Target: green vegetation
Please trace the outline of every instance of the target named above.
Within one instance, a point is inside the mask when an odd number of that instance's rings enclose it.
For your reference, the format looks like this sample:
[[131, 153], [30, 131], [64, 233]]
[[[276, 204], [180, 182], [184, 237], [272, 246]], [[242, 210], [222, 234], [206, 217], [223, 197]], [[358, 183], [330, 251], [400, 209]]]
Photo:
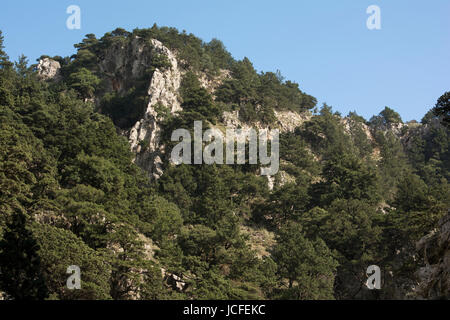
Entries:
[[447, 92], [441, 96], [438, 100], [434, 109], [433, 108], [433, 112], [436, 116], [441, 118], [443, 123], [448, 127], [450, 124], [450, 92]]
[[96, 87], [101, 81], [94, 75], [93, 75], [91, 71], [85, 68], [82, 68], [78, 71], [70, 74], [68, 81], [69, 87], [79, 92], [82, 97], [87, 99], [88, 98], [92, 98], [95, 91]]
[[382, 111], [381, 111], [379, 115], [371, 118], [370, 123], [374, 126], [387, 126], [392, 124], [396, 124], [403, 123], [401, 118], [399, 114], [392, 109], [388, 107], [384, 107], [386, 108]]
[[31, 232], [27, 230], [26, 217], [23, 213], [16, 213], [11, 219], [13, 220], [6, 227], [6, 231], [0, 243], [0, 260], [1, 262], [0, 287], [6, 291], [7, 297], [17, 300], [42, 300], [48, 297], [48, 291], [45, 283], [45, 279], [41, 269], [41, 258], [38, 254], [37, 250], [39, 247]]
[[217, 101], [227, 104], [229, 108], [239, 110], [239, 114], [241, 119], [246, 122], [252, 122], [259, 121], [263, 123], [271, 124], [276, 120], [274, 110], [287, 110], [299, 112], [314, 108], [316, 104], [316, 99], [302, 92], [297, 84], [290, 81], [285, 81], [279, 72], [275, 73], [270, 72], [258, 74], [248, 58], [245, 58], [241, 61], [234, 63], [231, 69], [232, 75], [232, 79], [226, 80], [218, 89], [216, 93]]
[[[168, 105], [157, 104], [155, 108], [162, 130], [162, 140], [170, 154], [170, 134], [174, 128], [192, 129], [194, 120], [203, 120], [204, 128], [219, 125], [224, 111], [239, 111], [240, 120], [275, 125], [275, 111], [303, 112], [315, 107], [316, 99], [300, 91], [298, 84], [286, 80], [278, 73], [257, 73], [249, 60], [235, 61], [218, 39], [206, 44], [191, 34], [155, 25], [151, 29], [115, 30], [98, 39], [92, 33], [75, 46], [79, 51], [72, 57], [55, 57], [62, 65], [61, 82], [39, 81], [35, 71], [23, 56], [13, 65], [3, 50], [3, 39], [0, 33], [0, 290], [10, 299], [359, 299], [367, 266], [375, 264], [405, 277], [412, 277], [419, 263], [410, 257], [399, 264], [397, 252], [414, 252], [415, 242], [432, 230], [449, 207], [449, 135], [445, 112], [448, 108], [448, 93], [440, 98], [435, 109], [425, 116], [421, 125], [400, 127], [402, 120], [394, 110], [387, 108], [368, 122], [354, 111], [344, 120], [327, 105], [292, 132], [282, 133], [280, 137], [281, 172], [276, 176], [274, 190], [269, 190], [266, 178], [257, 175], [258, 167], [254, 165], [172, 165], [164, 159], [164, 173], [159, 180], [148, 181], [148, 175], [135, 165], [127, 139], [120, 135], [142, 118], [148, 103], [148, 84], [156, 69], [171, 68], [168, 59], [153, 49], [150, 39], [157, 39], [176, 53], [184, 72], [179, 95], [183, 111], [173, 116]], [[135, 40], [145, 45], [144, 53], [152, 58], [146, 71], [122, 83], [117, 75], [105, 75], [100, 66], [109, 49], [124, 46]], [[223, 68], [232, 74], [212, 93], [201, 86], [197, 75], [202, 72], [211, 78], [218, 76]], [[82, 270], [82, 289], [73, 291], [66, 289], [67, 268], [77, 264]], [[392, 298], [387, 291], [366, 293], [365, 298]], [[104, 79], [117, 79], [112, 89]], [[266, 241], [261, 234], [272, 234], [272, 241]], [[144, 140], [140, 144], [144, 150], [150, 141]], [[264, 250], [254, 249], [263, 242]]]
[[[99, 110], [112, 118], [115, 124], [122, 129], [128, 129], [143, 116], [145, 101], [143, 101], [151, 76], [156, 69], [165, 70], [171, 66], [166, 56], [155, 51], [151, 39], [159, 40], [176, 53], [180, 66], [187, 71], [184, 81], [185, 89], [181, 92], [187, 111], [181, 118], [191, 119], [200, 115], [213, 123], [224, 110], [239, 110], [240, 119], [247, 122], [260, 122], [270, 124], [276, 121], [274, 110], [288, 110], [299, 112], [314, 108], [316, 99], [302, 92], [297, 83], [284, 80], [279, 71], [258, 74], [249, 59], [245, 58], [241, 61], [234, 60], [223, 44], [217, 38], [205, 43], [193, 35], [171, 28], [154, 26], [148, 29], [136, 29], [130, 32], [120, 28], [106, 34], [98, 40], [93, 34], [88, 34], [82, 42], [75, 45], [77, 53], [71, 57], [64, 58], [58, 57], [53, 58], [62, 64], [62, 74], [68, 87], [74, 89], [84, 98], [91, 98], [94, 92], [102, 99]], [[108, 49], [127, 47], [133, 40], [145, 45], [143, 53], [151, 57], [150, 65], [140, 77], [130, 79], [112, 92], [105, 92], [105, 76], [99, 66], [101, 60], [105, 58]], [[212, 103], [212, 99], [205, 89], [201, 88], [196, 75], [201, 72], [210, 78], [220, 75], [221, 70], [231, 70], [232, 78], [223, 82], [216, 92], [216, 103]], [[107, 74], [106, 79], [117, 83], [116, 75]]]
[[333, 257], [332, 253], [323, 240], [319, 239], [312, 241], [305, 238], [301, 231], [301, 226], [293, 223], [289, 223], [280, 229], [277, 239], [277, 245], [274, 249], [273, 256], [278, 263], [278, 274], [281, 280], [288, 279], [287, 289], [278, 289], [280, 298], [284, 299], [305, 300], [310, 300], [333, 299], [333, 290], [335, 273], [338, 263]]

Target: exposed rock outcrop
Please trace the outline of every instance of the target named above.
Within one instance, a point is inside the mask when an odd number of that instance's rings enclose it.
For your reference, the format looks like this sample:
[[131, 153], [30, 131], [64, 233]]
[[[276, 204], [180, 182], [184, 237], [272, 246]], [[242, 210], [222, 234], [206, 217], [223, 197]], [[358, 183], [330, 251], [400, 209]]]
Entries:
[[296, 128], [300, 126], [305, 122], [311, 120], [312, 114], [308, 111], [300, 114], [290, 111], [274, 111], [277, 122], [273, 125], [266, 125], [258, 122], [251, 124], [243, 122], [240, 120], [238, 111], [230, 112], [223, 112], [222, 120], [223, 124], [228, 128], [233, 129], [239, 129], [247, 130], [251, 128], [259, 130], [263, 130], [278, 129], [282, 132], [293, 132]]
[[222, 84], [225, 79], [230, 79], [231, 77], [231, 72], [228, 70], [223, 69], [219, 72], [218, 76], [212, 78], [207, 75], [208, 74], [202, 73], [198, 73], [197, 75], [201, 86], [206, 89], [209, 93], [214, 94], [214, 93], [218, 87]]
[[301, 126], [304, 122], [309, 121], [312, 117], [311, 111], [307, 111], [300, 114], [295, 112], [289, 111], [274, 111], [275, 115], [277, 119], [277, 124], [281, 132], [293, 132], [297, 127]]
[[150, 66], [152, 57], [151, 52], [151, 47], [141, 39], [136, 36], [129, 44], [125, 45], [119, 42], [112, 45], [106, 52], [103, 60], [99, 64], [99, 68], [105, 80], [106, 92], [112, 92], [114, 91], [120, 94], [125, 93], [134, 82], [136, 80], [144, 76], [147, 68]]
[[45, 58], [40, 60], [39, 59], [39, 63], [36, 68], [37, 68], [38, 77], [43, 80], [52, 80], [56, 81], [60, 80], [61, 77], [60, 72], [61, 66], [59, 62], [49, 58]]
[[[144, 118], [138, 121], [131, 130], [129, 136], [129, 141], [132, 149], [136, 154], [136, 164], [148, 172], [149, 176], [157, 179], [163, 174], [162, 167], [162, 156], [165, 152], [164, 147], [160, 142], [161, 128], [159, 122], [159, 116], [156, 107], [161, 106], [169, 109], [172, 115], [182, 110], [178, 97], [178, 92], [181, 82], [181, 72], [178, 68], [177, 60], [173, 53], [160, 42], [152, 39], [152, 43], [158, 52], [168, 57], [171, 67], [164, 71], [156, 70], [152, 77], [148, 92], [150, 98]], [[140, 141], [144, 141], [145, 145], [141, 144]]]
[[162, 157], [164, 153], [164, 147], [160, 142], [161, 128], [160, 124], [161, 118], [158, 114], [158, 107], [168, 108], [171, 114], [175, 114], [181, 110], [178, 92], [181, 82], [182, 73], [178, 66], [176, 55], [159, 41], [154, 39], [148, 42], [137, 37], [127, 45], [117, 43], [108, 50], [100, 64], [100, 69], [107, 79], [106, 92], [116, 92], [120, 95], [125, 94], [133, 82], [140, 79], [146, 75], [155, 55], [164, 55], [170, 63], [170, 67], [163, 70], [157, 69], [153, 71], [147, 92], [149, 102], [142, 118], [137, 121], [130, 130], [124, 133], [128, 137], [132, 151], [136, 154], [135, 163], [145, 170], [150, 178], [159, 178], [162, 174]]

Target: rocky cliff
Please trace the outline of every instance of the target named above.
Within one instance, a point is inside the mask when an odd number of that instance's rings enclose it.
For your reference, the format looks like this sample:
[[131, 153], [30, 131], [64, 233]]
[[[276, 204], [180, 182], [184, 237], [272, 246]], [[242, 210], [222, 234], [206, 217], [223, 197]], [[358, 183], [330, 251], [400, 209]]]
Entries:
[[[112, 93], [120, 97], [127, 97], [128, 90], [138, 81], [145, 79], [144, 110], [132, 125], [117, 130], [128, 139], [134, 157], [134, 162], [146, 172], [150, 180], [159, 179], [164, 173], [163, 160], [167, 149], [162, 140], [163, 123], [167, 114], [164, 110], [174, 117], [183, 111], [180, 90], [183, 77], [190, 69], [186, 67], [186, 62], [179, 59], [178, 52], [155, 39], [145, 40], [136, 35], [130, 42], [116, 42], [105, 49], [99, 57], [96, 73], [102, 80], [102, 89], [97, 91], [92, 100], [101, 111], [101, 101], [104, 96]], [[416, 251], [407, 254], [423, 259], [423, 266], [414, 274], [415, 278], [400, 279], [395, 285], [394, 292], [390, 292], [388, 298], [419, 298], [432, 299], [449, 296], [450, 262], [449, 244], [450, 232], [450, 216], [448, 215], [440, 221], [439, 227], [417, 243]], [[278, 129], [282, 132], [292, 132], [313, 118], [313, 113], [309, 111], [297, 112], [281, 108], [274, 110], [275, 121], [268, 126], [261, 121], [247, 122], [243, 121], [238, 110], [230, 110], [222, 111], [218, 122], [214, 125], [220, 129], [226, 128], [235, 129]], [[431, 124], [423, 125], [414, 122], [409, 124], [395, 123], [385, 124], [377, 129], [385, 133], [392, 132], [407, 149], [412, 147], [414, 137], [425, 135], [432, 128], [439, 125], [436, 119]], [[223, 69], [214, 76], [209, 76], [195, 69], [200, 83], [213, 97], [217, 88], [227, 79], [231, 79], [231, 71]], [[49, 58], [40, 59], [37, 69], [40, 78], [47, 81], [54, 80], [59, 81], [62, 77], [60, 63]], [[361, 132], [374, 147], [371, 157], [376, 161], [381, 160], [380, 153], [375, 137], [375, 128], [368, 123], [360, 122]], [[333, 115], [333, 119], [337, 119], [347, 135], [352, 135], [353, 119]], [[286, 172], [280, 170], [279, 186], [296, 180]], [[176, 288], [181, 285], [183, 278], [167, 273]], [[153, 68], [157, 59], [162, 56], [168, 61], [167, 66]], [[268, 256], [269, 246], [262, 244], [258, 250]], [[268, 188], [273, 189], [275, 185], [275, 178], [269, 177]], [[320, 162], [322, 154], [313, 154], [314, 161]], [[146, 246], [151, 247], [150, 240]], [[403, 259], [399, 253], [399, 260]]]
[[[128, 138], [131, 149], [135, 155], [135, 163], [146, 171], [150, 179], [158, 179], [163, 173], [163, 165], [162, 160], [165, 153], [165, 146], [161, 142], [161, 123], [164, 119], [164, 115], [160, 114], [161, 107], [169, 110], [171, 115], [176, 116], [178, 112], [182, 111], [180, 95], [179, 91], [183, 75], [189, 70], [184, 67], [187, 62], [180, 63], [177, 53], [171, 50], [156, 39], [144, 40], [137, 36], [133, 40], [127, 43], [116, 43], [108, 48], [98, 63], [100, 75], [103, 81], [104, 90], [97, 94], [94, 100], [98, 105], [103, 95], [113, 92], [123, 96], [135, 81], [150, 76], [148, 81], [145, 100], [148, 101], [141, 118], [136, 121], [130, 129], [122, 130], [121, 133]], [[233, 129], [239, 128], [244, 129], [255, 128], [259, 130], [278, 129], [282, 132], [292, 132], [313, 116], [309, 110], [301, 113], [290, 111], [274, 110], [276, 122], [270, 126], [259, 122], [246, 123], [241, 120], [238, 111], [224, 111], [221, 118], [221, 123], [217, 126]], [[40, 78], [46, 80], [61, 80], [60, 63], [47, 57], [38, 62], [37, 69]], [[214, 95], [214, 91], [221, 84], [223, 80], [231, 78], [230, 70], [222, 70], [219, 74], [212, 78], [201, 72], [196, 73], [202, 86]], [[157, 68], [150, 72], [148, 71], [157, 55], [165, 56], [171, 65], [167, 68]], [[382, 129], [392, 132], [408, 144], [408, 139], [403, 137], [401, 129], [407, 125], [397, 124]], [[362, 129], [370, 141], [374, 141], [372, 129], [367, 124], [362, 124]], [[350, 119], [342, 117], [342, 123], [346, 132], [350, 135]], [[269, 186], [273, 188], [273, 178], [269, 179]]]
[[161, 157], [164, 152], [164, 147], [160, 142], [161, 127], [159, 123], [161, 119], [158, 114], [156, 107], [160, 105], [169, 108], [172, 115], [181, 110], [178, 92], [181, 82], [182, 72], [178, 67], [178, 62], [174, 54], [158, 40], [152, 39], [150, 43], [142, 41], [137, 36], [128, 46], [118, 45], [108, 49], [104, 59], [100, 63], [100, 69], [106, 77], [107, 87], [107, 92], [116, 91], [123, 94], [127, 90], [127, 85], [137, 79], [141, 78], [150, 66], [155, 55], [164, 55], [170, 63], [170, 67], [164, 70], [156, 69], [152, 74], [146, 93], [149, 101], [143, 117], [137, 121], [129, 131], [123, 133], [128, 136], [131, 149], [136, 155], [135, 162], [147, 172], [150, 178], [158, 178], [162, 175]]
[[[151, 39], [150, 43], [137, 37], [127, 44], [117, 43], [106, 50], [103, 58], [99, 63], [99, 69], [105, 88], [100, 96], [96, 96], [95, 100], [98, 104], [102, 96], [113, 91], [119, 95], [125, 95], [130, 86], [130, 84], [146, 75], [156, 54], [166, 56], [171, 66], [163, 70], [158, 68], [152, 72], [146, 93], [148, 102], [143, 116], [133, 125], [131, 129], [122, 131], [122, 134], [128, 137], [131, 149], [135, 155], [135, 163], [146, 171], [150, 179], [158, 179], [163, 173], [162, 159], [165, 152], [165, 147], [161, 142], [161, 123], [164, 119], [158, 112], [160, 107], [168, 108], [171, 114], [175, 116], [182, 110], [179, 91], [182, 77], [188, 71], [180, 67], [176, 53], [169, 49], [156, 39]], [[292, 132], [303, 123], [311, 118], [312, 114], [307, 112], [301, 114], [290, 111], [274, 111], [277, 121], [272, 127], [258, 122], [250, 124], [240, 120], [238, 111], [232, 112], [224, 111], [221, 125], [231, 129], [243, 128], [242, 129], [256, 128], [260, 130], [277, 128], [282, 132]], [[38, 75], [45, 80], [60, 80], [60, 63], [48, 58], [41, 59], [37, 67]], [[212, 78], [200, 72], [198, 76], [201, 85], [211, 93], [221, 84], [223, 79], [230, 78], [230, 70], [221, 70], [220, 74]]]
[[59, 62], [49, 58], [43, 58], [45, 59], [40, 59], [38, 64], [37, 67], [37, 71], [40, 78], [40, 79], [45, 80], [53, 80], [58, 81], [61, 77], [60, 72], [61, 66]]

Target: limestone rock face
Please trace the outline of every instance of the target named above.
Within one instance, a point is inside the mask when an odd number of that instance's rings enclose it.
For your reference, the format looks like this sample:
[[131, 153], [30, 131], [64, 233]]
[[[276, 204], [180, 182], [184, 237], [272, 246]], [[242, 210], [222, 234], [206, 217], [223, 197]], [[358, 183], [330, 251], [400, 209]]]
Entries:
[[[186, 71], [181, 67], [176, 55], [159, 41], [154, 39], [146, 41], [136, 36], [130, 43], [115, 43], [108, 49], [99, 65], [100, 73], [104, 79], [106, 92], [113, 92], [124, 96], [135, 82], [145, 76], [155, 54], [165, 56], [170, 63], [170, 67], [161, 70], [157, 69], [153, 72], [149, 81], [147, 93], [148, 103], [142, 117], [128, 130], [121, 132], [128, 137], [131, 149], [135, 155], [135, 163], [147, 172], [150, 179], [158, 179], [163, 173], [163, 161], [166, 150], [161, 141], [161, 125], [164, 115], [159, 113], [160, 110], [167, 110], [171, 115], [175, 115], [182, 110], [179, 93], [182, 77]], [[281, 132], [292, 132], [304, 122], [309, 120], [312, 116], [310, 112], [305, 112], [300, 114], [289, 111], [275, 111], [275, 115], [278, 120], [272, 127], [260, 123], [248, 124], [240, 121], [238, 112], [224, 112], [221, 123], [227, 128], [234, 129], [241, 128], [245, 130], [252, 128], [261, 130], [278, 128]], [[214, 95], [215, 89], [221, 84], [223, 80], [231, 77], [229, 70], [221, 70], [217, 77], [210, 78], [203, 74], [198, 74], [201, 85]], [[269, 185], [273, 186], [273, 181], [269, 181]]]
[[261, 130], [279, 129], [281, 133], [282, 132], [293, 132], [296, 128], [300, 126], [305, 122], [310, 120], [312, 116], [310, 112], [305, 112], [300, 114], [290, 111], [274, 111], [275, 115], [277, 119], [277, 123], [272, 126], [264, 125], [258, 122], [259, 123], [250, 124], [242, 122], [239, 118], [239, 111], [229, 112], [223, 112], [223, 122], [226, 127], [232, 129], [236, 129], [240, 128], [246, 130], [251, 128]]
[[135, 163], [146, 171], [150, 179], [159, 178], [162, 174], [162, 157], [164, 153], [164, 147], [160, 142], [161, 128], [160, 124], [162, 119], [158, 113], [158, 107], [168, 108], [172, 115], [182, 110], [178, 96], [178, 91], [180, 87], [182, 73], [178, 67], [178, 63], [174, 53], [157, 40], [153, 39], [149, 43], [136, 36], [129, 45], [116, 44], [109, 49], [100, 64], [101, 73], [107, 78], [106, 85], [106, 91], [120, 94], [125, 94], [134, 80], [138, 80], [145, 76], [155, 54], [166, 56], [171, 66], [164, 70], [156, 69], [151, 76], [147, 92], [149, 102], [143, 117], [136, 122], [130, 130], [123, 133], [128, 137], [131, 149], [136, 154]]
[[205, 73], [201, 72], [197, 73], [197, 76], [201, 86], [207, 90], [210, 94], [214, 95], [215, 92], [218, 87], [222, 84], [225, 79], [231, 79], [231, 72], [228, 70], [223, 69], [219, 72], [218, 76], [212, 78], [208, 77]]
[[[163, 174], [161, 158], [164, 152], [164, 147], [160, 142], [161, 128], [159, 124], [159, 116], [156, 107], [161, 106], [168, 108], [172, 115], [182, 110], [178, 97], [178, 92], [181, 82], [181, 73], [178, 67], [177, 60], [173, 53], [160, 42], [153, 39], [152, 42], [158, 53], [167, 56], [172, 66], [165, 71], [155, 70], [148, 90], [149, 102], [144, 118], [140, 120], [134, 125], [129, 134], [129, 140], [132, 151], [136, 153], [136, 163], [141, 167], [148, 172], [150, 177], [157, 179]], [[145, 151], [143, 148], [141, 141], [145, 141]]]
[[309, 111], [302, 113], [301, 114], [290, 111], [274, 111], [275, 115], [277, 119], [277, 122], [281, 132], [293, 132], [296, 128], [300, 126], [305, 122], [310, 120], [312, 116], [310, 112]]
[[60, 77], [60, 72], [61, 66], [59, 62], [49, 58], [45, 58], [40, 60], [38, 65], [37, 66], [37, 70], [39, 78], [43, 80], [59, 80], [61, 76]]
[[147, 45], [138, 38], [134, 38], [129, 45], [122, 45], [120, 42], [113, 45], [106, 51], [104, 59], [99, 64], [99, 68], [106, 81], [105, 80], [106, 91], [110, 92], [114, 91], [120, 94], [126, 92], [132, 80], [136, 80], [144, 75], [146, 69], [150, 64], [151, 60], [150, 51]]

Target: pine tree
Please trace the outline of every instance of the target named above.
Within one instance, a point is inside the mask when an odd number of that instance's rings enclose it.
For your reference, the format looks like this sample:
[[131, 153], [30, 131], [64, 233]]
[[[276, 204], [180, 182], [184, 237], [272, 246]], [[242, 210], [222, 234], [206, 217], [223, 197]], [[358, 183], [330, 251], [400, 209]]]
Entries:
[[40, 258], [37, 253], [39, 247], [32, 234], [26, 227], [26, 216], [22, 213], [18, 213], [13, 216], [12, 221], [7, 225], [7, 229], [0, 244], [0, 288], [11, 298], [15, 300], [43, 300], [48, 296], [48, 292], [44, 278], [41, 272], [41, 263]]
[[4, 48], [3, 41], [4, 43], [4, 38], [2, 34], [2, 32], [0, 29], [0, 70], [3, 69], [5, 69], [12, 66], [12, 64], [9, 60], [9, 58], [5, 51], [3, 50]]
[[435, 107], [433, 110], [436, 116], [442, 117], [442, 121], [445, 126], [449, 127], [450, 125], [450, 92], [447, 92], [444, 94], [439, 98]]
[[280, 298], [301, 300], [306, 299], [333, 299], [333, 288], [336, 269], [338, 263], [334, 258], [331, 251], [322, 239], [318, 238], [312, 241], [306, 238], [302, 232], [300, 225], [295, 223], [289, 223], [279, 230], [277, 237], [277, 244], [274, 248], [272, 254], [278, 265], [278, 273], [281, 279], [281, 284], [288, 287], [280, 292]]
[[21, 78], [25, 78], [26, 76], [30, 74], [30, 70], [28, 67], [28, 60], [26, 56], [22, 54], [19, 58], [19, 59], [14, 65], [17, 73]]

